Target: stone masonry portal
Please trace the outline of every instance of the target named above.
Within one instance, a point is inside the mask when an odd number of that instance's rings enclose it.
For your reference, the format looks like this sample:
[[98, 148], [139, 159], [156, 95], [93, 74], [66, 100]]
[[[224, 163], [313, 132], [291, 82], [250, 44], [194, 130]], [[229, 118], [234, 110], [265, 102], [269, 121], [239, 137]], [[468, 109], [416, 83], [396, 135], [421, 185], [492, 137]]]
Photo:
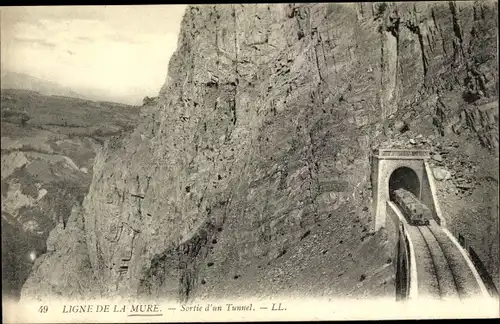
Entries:
[[442, 220], [435, 196], [435, 189], [433, 179], [426, 161], [430, 158], [429, 151], [425, 150], [399, 149], [379, 149], [374, 151], [372, 158], [372, 178], [373, 204], [372, 231], [376, 231], [385, 226], [387, 201], [390, 200], [392, 191], [400, 188], [405, 188], [414, 194], [426, 204], [431, 210], [435, 219], [441, 224]]

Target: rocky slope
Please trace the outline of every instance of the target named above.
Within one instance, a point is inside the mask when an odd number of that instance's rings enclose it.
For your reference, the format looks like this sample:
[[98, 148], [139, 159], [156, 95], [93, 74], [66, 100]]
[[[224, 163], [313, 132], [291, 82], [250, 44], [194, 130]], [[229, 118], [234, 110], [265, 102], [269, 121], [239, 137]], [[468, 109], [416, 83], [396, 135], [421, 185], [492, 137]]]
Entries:
[[2, 295], [19, 297], [21, 287], [28, 276], [35, 257], [45, 252], [47, 238], [51, 230], [60, 223], [64, 226], [68, 219], [72, 206], [81, 204], [92, 179], [93, 161], [97, 150], [105, 138], [132, 129], [139, 116], [139, 108], [119, 104], [101, 103], [65, 97], [51, 97], [24, 90], [1, 90], [1, 151], [2, 239]]
[[[497, 14], [497, 2], [482, 2], [240, 5], [191, 6], [184, 15], [177, 51], [170, 61], [167, 79], [147, 119], [132, 134], [108, 141], [95, 159], [93, 181], [81, 208], [74, 208], [66, 228], [57, 227], [47, 240], [48, 252], [38, 260], [22, 291], [25, 298], [52, 296], [77, 298], [122, 296], [161, 297], [177, 299], [260, 296], [281, 294], [307, 296], [392, 296], [394, 292], [391, 256], [393, 245], [385, 230], [370, 234], [371, 209], [370, 152], [379, 145], [391, 145], [407, 135], [410, 146], [418, 138], [432, 138], [439, 142], [457, 136], [470, 146], [472, 160], [477, 150], [486, 150], [486, 159], [494, 164], [498, 141]], [[454, 193], [443, 192], [444, 200]]]

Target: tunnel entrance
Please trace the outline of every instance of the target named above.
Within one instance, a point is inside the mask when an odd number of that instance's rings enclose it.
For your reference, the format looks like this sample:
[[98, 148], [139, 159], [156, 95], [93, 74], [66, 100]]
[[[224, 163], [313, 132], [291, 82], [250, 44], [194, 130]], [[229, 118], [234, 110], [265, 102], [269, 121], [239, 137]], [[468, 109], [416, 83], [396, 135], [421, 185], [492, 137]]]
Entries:
[[393, 192], [398, 189], [402, 188], [407, 190], [414, 194], [418, 198], [420, 198], [420, 182], [418, 176], [414, 170], [410, 168], [406, 167], [400, 167], [393, 172], [390, 177], [389, 182], [389, 194], [390, 200], [393, 200]]

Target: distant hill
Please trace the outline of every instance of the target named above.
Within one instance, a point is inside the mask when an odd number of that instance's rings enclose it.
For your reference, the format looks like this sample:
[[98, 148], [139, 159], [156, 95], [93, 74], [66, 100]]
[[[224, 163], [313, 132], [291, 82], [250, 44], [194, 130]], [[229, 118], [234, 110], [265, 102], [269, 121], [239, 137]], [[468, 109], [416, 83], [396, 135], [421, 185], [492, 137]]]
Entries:
[[26, 74], [9, 71], [1, 71], [1, 89], [12, 89], [33, 91], [45, 96], [58, 96], [75, 98], [96, 101], [107, 102], [113, 105], [119, 103], [127, 105], [141, 105], [144, 97], [141, 90], [134, 89], [127, 93], [122, 95], [118, 95], [111, 93], [105, 89], [86, 87], [70, 88], [54, 82], [49, 81]]
[[2, 71], [1, 76], [0, 85], [1, 83], [1, 89], [18, 89], [35, 91], [41, 94], [46, 95], [55, 95], [64, 96], [83, 99], [85, 97], [69, 88], [53, 82], [48, 81], [29, 75], [21, 73], [6, 71]]

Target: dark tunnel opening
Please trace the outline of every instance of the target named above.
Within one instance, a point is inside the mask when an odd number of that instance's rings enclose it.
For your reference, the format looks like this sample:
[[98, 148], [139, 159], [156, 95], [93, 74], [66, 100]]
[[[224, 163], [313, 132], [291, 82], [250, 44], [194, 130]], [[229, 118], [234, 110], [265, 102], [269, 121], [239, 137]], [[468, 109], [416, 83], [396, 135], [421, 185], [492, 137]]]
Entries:
[[393, 192], [398, 189], [402, 188], [407, 190], [414, 194], [418, 198], [420, 198], [420, 182], [418, 176], [415, 171], [410, 168], [406, 167], [402, 167], [395, 170], [391, 175], [389, 181], [389, 194], [390, 200], [393, 200]]

